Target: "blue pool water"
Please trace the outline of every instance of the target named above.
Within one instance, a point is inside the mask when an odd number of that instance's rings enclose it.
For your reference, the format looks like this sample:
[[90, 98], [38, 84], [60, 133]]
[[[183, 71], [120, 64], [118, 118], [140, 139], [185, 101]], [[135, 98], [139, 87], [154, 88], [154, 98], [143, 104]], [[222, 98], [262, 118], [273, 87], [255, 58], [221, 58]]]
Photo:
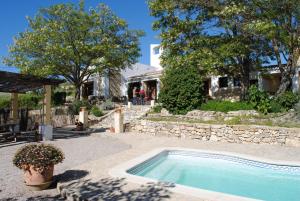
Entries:
[[155, 157], [147, 161], [128, 170], [127, 173], [173, 183], [214, 191], [262, 200], [275, 201], [300, 201], [300, 167], [273, 165], [249, 160], [236, 157], [214, 154], [198, 154], [178, 151], [173, 153], [169, 152], [162, 153]]

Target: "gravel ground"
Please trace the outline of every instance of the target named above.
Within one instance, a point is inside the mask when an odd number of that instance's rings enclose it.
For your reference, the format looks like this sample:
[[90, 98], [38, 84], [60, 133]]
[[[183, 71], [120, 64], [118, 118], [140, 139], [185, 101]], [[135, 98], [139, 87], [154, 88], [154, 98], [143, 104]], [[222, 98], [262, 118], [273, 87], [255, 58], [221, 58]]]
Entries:
[[[55, 140], [48, 143], [54, 144], [62, 149], [65, 155], [65, 159], [63, 163], [56, 165], [54, 174], [61, 176], [56, 176], [57, 178], [67, 177], [68, 173], [72, 174], [75, 173], [69, 170], [81, 164], [89, 162], [106, 156], [111, 155], [130, 148], [130, 146], [120, 141], [120, 140], [109, 137], [103, 133], [100, 134], [86, 137], [63, 139]], [[58, 193], [54, 185], [52, 189], [38, 192], [30, 191], [27, 189], [23, 182], [23, 172], [14, 166], [13, 167], [12, 160], [13, 156], [17, 149], [21, 147], [24, 144], [11, 145], [13, 146], [0, 147], [0, 200], [14, 201], [17, 200], [59, 200]]]

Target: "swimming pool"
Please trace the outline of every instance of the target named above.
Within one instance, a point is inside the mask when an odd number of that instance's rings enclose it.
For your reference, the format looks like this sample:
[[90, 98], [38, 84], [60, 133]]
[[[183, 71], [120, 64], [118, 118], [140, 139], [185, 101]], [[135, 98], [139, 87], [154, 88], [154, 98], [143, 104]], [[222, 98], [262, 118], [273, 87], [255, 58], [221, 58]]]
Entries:
[[126, 170], [126, 173], [130, 175], [178, 184], [184, 186], [216, 192], [255, 199], [273, 201], [300, 201], [300, 166], [269, 163], [245, 158], [238, 156], [200, 151], [184, 150], [163, 150]]

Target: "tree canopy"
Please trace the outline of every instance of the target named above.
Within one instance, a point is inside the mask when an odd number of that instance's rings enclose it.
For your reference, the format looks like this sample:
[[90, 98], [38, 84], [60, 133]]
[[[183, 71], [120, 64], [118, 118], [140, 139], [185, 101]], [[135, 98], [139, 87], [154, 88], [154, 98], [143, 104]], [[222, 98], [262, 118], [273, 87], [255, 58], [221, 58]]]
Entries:
[[168, 67], [168, 64], [175, 65], [182, 64], [186, 62], [199, 67], [204, 76], [208, 74], [224, 74], [241, 79], [242, 88], [245, 93], [249, 87], [249, 74], [251, 70], [260, 69], [269, 62], [277, 63], [282, 74], [281, 85], [277, 93], [282, 93], [288, 88], [295, 73], [295, 69], [296, 63], [299, 57], [299, 38], [300, 26], [299, 28], [300, 7], [296, 0], [286, 0], [282, 1], [270, 0], [199, 0], [195, 1], [185, 0], [149, 0], [149, 6], [151, 11], [151, 15], [156, 18], [153, 28], [160, 31], [160, 36], [162, 40], [161, 44], [165, 51], [162, 57], [162, 64]]
[[32, 18], [27, 17], [29, 26], [26, 31], [21, 33], [16, 36], [14, 44], [9, 49], [10, 55], [3, 61], [8, 65], [19, 67], [21, 72], [34, 74], [40, 76], [47, 76], [51, 75], [58, 76], [62, 76], [77, 88], [76, 94], [76, 98], [79, 98], [81, 85], [94, 73], [102, 73], [110, 69], [115, 70], [121, 69], [137, 62], [137, 58], [140, 56], [139, 39], [144, 33], [139, 30], [130, 30], [126, 22], [122, 19], [118, 17], [105, 5], [101, 4], [95, 8], [90, 8], [87, 12], [84, 8], [84, 1], [80, 1], [79, 5], [71, 4], [60, 4], [45, 8], [40, 9], [36, 15]]

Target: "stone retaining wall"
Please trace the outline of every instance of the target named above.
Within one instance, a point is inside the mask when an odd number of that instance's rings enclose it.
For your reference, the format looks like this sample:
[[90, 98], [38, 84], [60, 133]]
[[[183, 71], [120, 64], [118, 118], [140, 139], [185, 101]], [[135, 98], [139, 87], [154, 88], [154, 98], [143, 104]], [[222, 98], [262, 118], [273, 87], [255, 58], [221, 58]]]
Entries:
[[205, 141], [215, 141], [235, 143], [243, 143], [266, 144], [275, 144], [295, 146], [300, 146], [300, 129], [296, 128], [290, 128], [274, 127], [264, 126], [242, 125], [217, 125], [188, 123], [170, 122], [160, 122], [145, 120], [138, 120], [140, 121], [131, 122], [130, 126], [126, 128], [130, 131], [147, 133], [152, 135], [163, 136], [169, 136], [181, 138], [186, 138]]
[[[59, 115], [55, 114], [53, 110], [51, 113], [51, 119], [52, 123], [51, 123], [53, 127], [62, 127], [67, 125], [71, 125], [75, 123], [75, 119], [78, 119], [78, 115], [76, 115], [73, 117], [70, 115], [61, 114]], [[39, 123], [42, 122], [42, 116], [40, 111], [38, 110], [31, 110], [33, 111], [29, 111], [28, 120], [28, 128], [34, 127], [33, 126], [36, 121], [37, 122]]]

